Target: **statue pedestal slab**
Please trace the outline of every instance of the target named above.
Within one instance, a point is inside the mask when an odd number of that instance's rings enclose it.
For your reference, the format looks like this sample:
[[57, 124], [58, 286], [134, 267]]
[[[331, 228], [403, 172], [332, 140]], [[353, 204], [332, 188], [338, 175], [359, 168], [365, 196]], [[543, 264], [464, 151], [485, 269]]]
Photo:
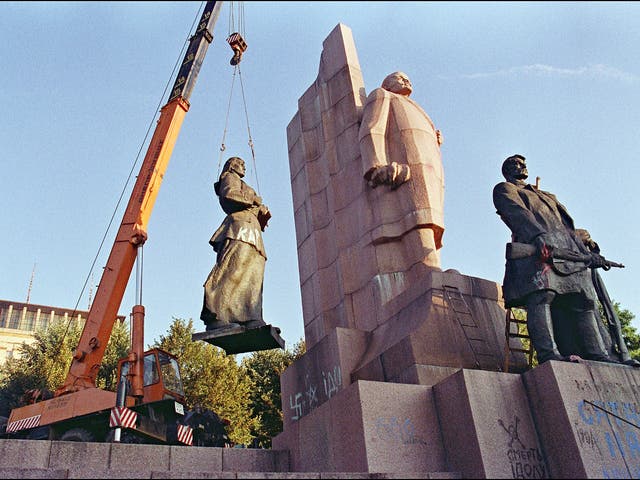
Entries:
[[[586, 361], [575, 363], [551, 361], [522, 374], [465, 369], [460, 369], [432, 386], [358, 380], [333, 393], [331, 397], [302, 416], [303, 410], [287, 411], [284, 432], [273, 439], [273, 448], [290, 452], [290, 471], [367, 472], [419, 472], [429, 479], [437, 472], [438, 478], [598, 478], [638, 478], [640, 474], [640, 370], [628, 366]], [[294, 407], [313, 401], [316, 390], [312, 387], [295, 398]]]
[[[317, 407], [309, 414], [289, 422], [284, 432], [273, 439], [273, 449], [279, 450], [286, 449], [290, 454], [290, 471], [323, 472], [364, 472], [413, 473], [442, 472], [446, 470], [444, 453], [431, 388], [418, 385], [404, 385], [379, 382], [358, 381], [335, 393], [330, 400]], [[314, 397], [312, 391], [299, 401], [307, 401]]]
[[265, 325], [260, 327], [247, 329], [247, 328], [237, 324], [231, 324], [231, 325], [208, 331], [192, 334], [192, 341], [201, 340], [223, 349], [228, 354], [234, 354], [280, 348], [284, 349], [285, 341], [280, 336], [280, 329], [271, 325]]
[[528, 393], [531, 409], [550, 469], [551, 478], [640, 478], [640, 370], [629, 366], [582, 360], [578, 363], [550, 361], [527, 372], [522, 375]]
[[[422, 278], [384, 306], [384, 317], [388, 320], [372, 331], [367, 350], [352, 375], [352, 379], [417, 383], [433, 385], [458, 369], [463, 368], [502, 371], [504, 365], [506, 336], [505, 331], [506, 312], [503, 306], [500, 286], [494, 282], [462, 274], [454, 270], [427, 272]], [[523, 371], [528, 367], [523, 353], [510, 352], [511, 371]]]

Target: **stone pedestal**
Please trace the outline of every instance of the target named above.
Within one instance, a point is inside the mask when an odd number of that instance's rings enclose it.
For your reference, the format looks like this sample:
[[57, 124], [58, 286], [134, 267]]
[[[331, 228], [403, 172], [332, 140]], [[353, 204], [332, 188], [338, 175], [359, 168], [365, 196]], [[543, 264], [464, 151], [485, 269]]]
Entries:
[[331, 399], [315, 409], [312, 413], [289, 424], [283, 433], [273, 440], [273, 449], [290, 451], [290, 471], [365, 472], [446, 472], [445, 456], [431, 388], [417, 385], [402, 385], [378, 382], [358, 381], [337, 392]]
[[[466, 368], [501, 371], [504, 365], [505, 345], [505, 311], [501, 302], [501, 290], [498, 284], [480, 278], [463, 275], [455, 270], [443, 271], [428, 271], [421, 279], [384, 306], [383, 316], [389, 319], [371, 332], [370, 341], [360, 363], [353, 372], [353, 379], [361, 379], [407, 383], [435, 384], [455, 369]], [[526, 364], [524, 355], [511, 352], [510, 363], [514, 369], [523, 369]]]
[[521, 375], [464, 369], [458, 372], [433, 387], [435, 400], [449, 468], [462, 474], [462, 478], [550, 478], [549, 469], [546, 463], [532, 416], [526, 390]]
[[549, 465], [551, 476], [555, 478], [640, 478], [640, 369], [621, 365], [584, 361], [578, 364], [561, 362], [549, 362], [523, 374], [532, 412]]

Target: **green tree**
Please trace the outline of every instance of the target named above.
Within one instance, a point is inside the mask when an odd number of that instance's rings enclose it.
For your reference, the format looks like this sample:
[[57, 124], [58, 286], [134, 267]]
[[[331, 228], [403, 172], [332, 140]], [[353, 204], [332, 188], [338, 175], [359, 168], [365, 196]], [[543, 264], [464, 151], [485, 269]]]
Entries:
[[[7, 416], [10, 410], [21, 405], [23, 396], [27, 390], [36, 389], [52, 392], [62, 385], [68, 372], [74, 350], [77, 346], [81, 333], [81, 328], [74, 322], [69, 323], [59, 320], [51, 323], [44, 329], [37, 330], [34, 334], [35, 341], [30, 344], [24, 343], [18, 350], [19, 356], [8, 360], [0, 369], [0, 415]], [[115, 391], [116, 387], [115, 379], [118, 359], [126, 355], [129, 347], [129, 339], [128, 328], [125, 322], [115, 322], [113, 333], [106, 348], [104, 358], [96, 379], [96, 385], [101, 388]]]
[[191, 409], [197, 405], [211, 410], [230, 422], [228, 430], [230, 441], [239, 444], [250, 444], [253, 438], [252, 432], [258, 428], [258, 419], [254, 417], [250, 400], [254, 386], [252, 381], [237, 363], [234, 355], [226, 355], [224, 351], [207, 343], [192, 340], [193, 329], [193, 320], [174, 319], [166, 336], [161, 335], [154, 345], [173, 354], [178, 358], [184, 387], [187, 407]]
[[259, 425], [252, 431], [257, 446], [264, 448], [271, 448], [271, 439], [283, 430], [283, 413], [282, 409], [280, 375], [297, 359], [305, 353], [306, 347], [304, 340], [300, 339], [294, 346], [292, 350], [275, 349], [255, 352], [242, 360], [242, 366], [255, 385], [250, 397], [253, 410], [259, 421]]
[[612, 300], [613, 306], [617, 316], [619, 318], [622, 329], [623, 339], [624, 339], [630, 354], [633, 359], [640, 360], [640, 336], [635, 327], [632, 326], [632, 322], [635, 318], [634, 314], [628, 310], [621, 307], [619, 302], [616, 302]]

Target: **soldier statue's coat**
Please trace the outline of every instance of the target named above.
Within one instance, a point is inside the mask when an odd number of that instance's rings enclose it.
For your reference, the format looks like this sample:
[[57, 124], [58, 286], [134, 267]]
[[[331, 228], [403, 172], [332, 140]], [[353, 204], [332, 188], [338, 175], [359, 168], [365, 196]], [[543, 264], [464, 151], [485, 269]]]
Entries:
[[[575, 233], [574, 222], [567, 210], [557, 199], [555, 195], [538, 189], [534, 186], [526, 183], [516, 184], [509, 182], [501, 182], [494, 187], [493, 200], [498, 214], [512, 232], [512, 242], [533, 244], [536, 237], [543, 233], [553, 240], [554, 246], [577, 253], [589, 255], [589, 251]], [[560, 294], [581, 292], [586, 288], [591, 288], [590, 272], [584, 263], [558, 260], [551, 263], [545, 261], [536, 255], [519, 258], [507, 258], [503, 286], [506, 307], [523, 306], [525, 296], [534, 291], [548, 289]]]

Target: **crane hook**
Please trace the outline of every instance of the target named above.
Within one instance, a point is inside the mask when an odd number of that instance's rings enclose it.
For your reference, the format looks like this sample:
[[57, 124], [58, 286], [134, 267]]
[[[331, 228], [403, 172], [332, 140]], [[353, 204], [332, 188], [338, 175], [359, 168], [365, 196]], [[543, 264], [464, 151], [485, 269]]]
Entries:
[[234, 54], [231, 60], [230, 59], [230, 64], [234, 66], [239, 64], [241, 60], [242, 54], [247, 50], [247, 45], [240, 33], [236, 32], [230, 35], [226, 40], [232, 49]]

